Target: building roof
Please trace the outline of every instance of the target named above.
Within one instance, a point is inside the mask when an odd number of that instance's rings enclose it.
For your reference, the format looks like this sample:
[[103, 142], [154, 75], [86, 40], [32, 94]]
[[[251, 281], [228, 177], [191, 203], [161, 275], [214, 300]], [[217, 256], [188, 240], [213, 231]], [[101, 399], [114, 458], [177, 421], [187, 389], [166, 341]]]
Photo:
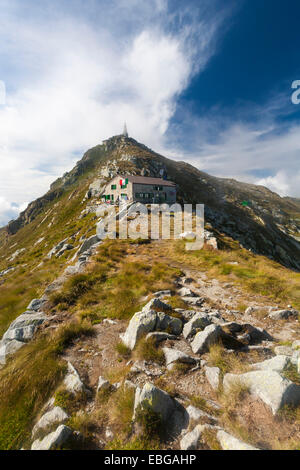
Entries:
[[170, 181], [164, 180], [161, 178], [146, 177], [140, 176], [134, 176], [128, 175], [124, 176], [118, 175], [115, 177], [123, 178], [127, 178], [129, 182], [133, 183], [149, 185], [150, 185], [170, 186], [174, 187], [175, 183]]

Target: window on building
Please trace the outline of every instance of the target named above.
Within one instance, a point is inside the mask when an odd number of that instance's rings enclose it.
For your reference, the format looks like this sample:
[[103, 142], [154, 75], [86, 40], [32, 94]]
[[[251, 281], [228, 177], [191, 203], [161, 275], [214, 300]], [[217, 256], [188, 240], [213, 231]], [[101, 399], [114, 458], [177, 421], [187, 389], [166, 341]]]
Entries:
[[163, 187], [161, 186], [154, 186], [154, 190], [157, 191], [162, 191], [163, 189]]
[[111, 185], [111, 190], [116, 190], [117, 189], [117, 185], [115, 184], [113, 185]]
[[114, 201], [114, 195], [111, 195], [111, 200]]

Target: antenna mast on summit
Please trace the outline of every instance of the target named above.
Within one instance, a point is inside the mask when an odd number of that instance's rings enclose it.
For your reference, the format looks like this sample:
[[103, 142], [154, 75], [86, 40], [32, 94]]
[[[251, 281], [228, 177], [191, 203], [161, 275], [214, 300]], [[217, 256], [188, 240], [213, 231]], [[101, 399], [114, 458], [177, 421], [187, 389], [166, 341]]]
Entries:
[[126, 122], [124, 123], [123, 136], [128, 137], [128, 134]]

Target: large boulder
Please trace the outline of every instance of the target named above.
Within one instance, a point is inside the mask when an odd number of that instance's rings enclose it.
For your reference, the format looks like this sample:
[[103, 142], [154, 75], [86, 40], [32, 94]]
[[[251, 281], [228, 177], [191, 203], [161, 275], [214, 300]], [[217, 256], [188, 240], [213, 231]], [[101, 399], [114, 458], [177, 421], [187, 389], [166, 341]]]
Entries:
[[148, 382], [144, 385], [143, 389], [137, 388], [136, 390], [134, 408], [134, 414], [139, 406], [146, 410], [149, 409], [161, 416], [162, 423], [166, 424], [171, 416], [174, 412], [176, 408], [175, 400], [171, 398], [169, 394], [162, 390], [156, 387], [152, 384]]
[[292, 309], [287, 309], [283, 310], [273, 311], [268, 315], [271, 319], [275, 320], [279, 320], [293, 318], [297, 318], [299, 314], [300, 313], [296, 310]]
[[291, 362], [291, 358], [287, 356], [282, 355], [278, 355], [268, 360], [262, 361], [264, 362], [256, 363], [251, 365], [251, 368], [257, 370], [271, 370], [279, 372], [279, 373], [283, 371], [289, 366]]
[[[144, 310], [141, 312], [137, 312], [131, 319], [125, 333], [120, 336], [124, 344], [129, 348], [133, 350], [138, 340], [144, 335], [154, 330], [156, 326], [157, 320], [157, 312], [154, 310]], [[157, 298], [153, 300], [158, 300]]]
[[0, 365], [5, 365], [8, 356], [13, 354], [24, 345], [24, 343], [16, 340], [11, 340], [13, 341], [0, 341]]
[[230, 391], [231, 386], [240, 385], [248, 387], [251, 394], [256, 397], [262, 400], [266, 405], [270, 407], [274, 415], [285, 405], [297, 406], [300, 402], [300, 386], [281, 376], [278, 372], [271, 370], [264, 370], [262, 371], [254, 371], [239, 375], [231, 374], [226, 374], [224, 378], [223, 385], [225, 391]]
[[64, 425], [60, 425], [55, 431], [49, 434], [41, 440], [38, 439], [34, 441], [31, 447], [31, 450], [49, 450], [56, 449], [63, 445], [71, 436], [73, 432], [72, 429]]
[[146, 313], [153, 310], [155, 311], [164, 312], [168, 312], [172, 311], [172, 307], [166, 303], [162, 301], [158, 298], [153, 298], [143, 307], [142, 312], [146, 312]]
[[201, 329], [202, 330], [208, 326], [212, 323], [212, 320], [208, 314], [201, 312], [195, 315], [194, 315], [192, 319], [184, 325], [183, 332], [183, 337], [187, 339], [191, 337], [196, 333], [197, 329]]
[[255, 450], [259, 450], [259, 449], [247, 444], [222, 430], [217, 431], [217, 437], [220, 443], [223, 450], [248, 450], [246, 451]]
[[178, 350], [165, 347], [164, 349], [163, 347], [163, 354], [164, 352], [167, 367], [177, 362], [187, 364], [195, 365], [197, 362], [194, 358]]
[[65, 422], [69, 417], [67, 413], [60, 407], [57, 406], [43, 415], [33, 428], [32, 435], [35, 436], [38, 431], [44, 429], [45, 429], [50, 426], [55, 424], [57, 425]]
[[179, 318], [173, 317], [168, 315], [163, 312], [158, 312], [157, 315], [157, 320], [155, 329], [158, 331], [166, 331], [171, 334], [178, 335], [182, 332], [183, 325], [181, 320]]
[[222, 336], [223, 332], [219, 325], [212, 324], [208, 326], [202, 331], [196, 334], [195, 338], [191, 344], [192, 349], [195, 354], [201, 354], [207, 352], [211, 345], [217, 343]]

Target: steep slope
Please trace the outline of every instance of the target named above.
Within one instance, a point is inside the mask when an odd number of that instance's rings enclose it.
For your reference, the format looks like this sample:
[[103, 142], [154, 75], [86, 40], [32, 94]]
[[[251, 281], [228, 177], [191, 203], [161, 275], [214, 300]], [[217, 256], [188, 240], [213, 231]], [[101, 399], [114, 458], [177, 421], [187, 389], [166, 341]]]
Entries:
[[[143, 308], [156, 291], [169, 290], [175, 295], [167, 300], [174, 317], [170, 325], [187, 324], [190, 317], [182, 315], [182, 310], [196, 314], [205, 312], [224, 323], [232, 322], [232, 329], [241, 328], [242, 343], [231, 335], [228, 354], [218, 348], [201, 356], [193, 353], [193, 361], [205, 358], [211, 366], [222, 367], [222, 373], [243, 371], [253, 363], [273, 356], [273, 342], [260, 345], [260, 350], [239, 351], [237, 359], [231, 352], [231, 346], [245, 347], [256, 327], [265, 328], [278, 341], [293, 343], [300, 336], [296, 309], [300, 308], [299, 273], [289, 270], [268, 257], [297, 268], [299, 245], [293, 237], [297, 233], [299, 212], [293, 201], [283, 199], [264, 188], [212, 177], [182, 162], [176, 162], [159, 155], [132, 139], [117, 136], [88, 151], [74, 169], [55, 182], [45, 196], [32, 203], [17, 221], [0, 230], [0, 338], [16, 317], [26, 311], [32, 299], [42, 299], [42, 311], [36, 314], [44, 320], [29, 339], [6, 363], [0, 371], [0, 449], [30, 448], [33, 440], [32, 431], [38, 420], [48, 409], [43, 407], [51, 397], [55, 396], [54, 404], [69, 413], [68, 426], [83, 433], [84, 440], [72, 444], [76, 449], [87, 445], [96, 448], [179, 448], [179, 442], [153, 442], [147, 438], [132, 440], [133, 389], [117, 388], [118, 381], [133, 380], [135, 386], [143, 386], [150, 380], [159, 388], [178, 397], [182, 406], [203, 406], [203, 398], [217, 401], [224, 411], [218, 423], [229, 433], [232, 422], [232, 402], [227, 404], [208, 387], [204, 368], [188, 369], [180, 363], [171, 376], [165, 364], [162, 349], [141, 341], [132, 353], [120, 341], [119, 334], [124, 333], [132, 316]], [[208, 227], [218, 239], [220, 249], [216, 251], [207, 246], [199, 252], [185, 252], [183, 241], [156, 240], [149, 243], [115, 240], [109, 240], [89, 250], [90, 238], [94, 239], [96, 220], [95, 211], [104, 183], [116, 174], [138, 174], [157, 176], [161, 168], [165, 169], [169, 178], [177, 183], [179, 201], [206, 203]], [[276, 427], [276, 436], [291, 448], [300, 434], [296, 420], [291, 427], [287, 417], [280, 425], [260, 404], [238, 400], [242, 417], [247, 424], [249, 406], [255, 410], [254, 422], [248, 427], [255, 430], [255, 436], [249, 441], [256, 445], [267, 442], [268, 448], [279, 448], [268, 431]], [[183, 336], [168, 336], [164, 345], [180, 354], [191, 355], [190, 342]], [[87, 386], [90, 394], [74, 396], [64, 389], [68, 377], [84, 391]], [[287, 311], [291, 318], [275, 321], [268, 316], [270, 306], [275, 307], [275, 315], [290, 304], [294, 308]], [[98, 376], [103, 376], [114, 384], [103, 395], [97, 394]], [[53, 425], [34, 437], [37, 441], [53, 429]], [[297, 382], [294, 363], [288, 377]], [[248, 313], [244, 312], [248, 305], [259, 307]], [[232, 431], [238, 438], [239, 421]], [[196, 293], [196, 298], [187, 294], [189, 288]], [[129, 357], [138, 370], [132, 372]], [[78, 375], [66, 361], [70, 361], [78, 371]], [[276, 250], [277, 238], [282, 251]], [[145, 360], [155, 365], [139, 364]], [[239, 241], [252, 251], [242, 248]], [[83, 269], [73, 270], [79, 264]], [[262, 412], [266, 421], [261, 423]]]
[[7, 229], [8, 234], [15, 234], [22, 227], [34, 220], [38, 214], [44, 212], [64, 194], [71, 189], [79, 188], [87, 182], [93, 182], [89, 196], [96, 197], [101, 193], [101, 185], [117, 174], [137, 174], [147, 176], [158, 176], [161, 168], [165, 169], [170, 180], [176, 182], [178, 189], [178, 201], [188, 203], [204, 203], [206, 208], [206, 219], [215, 228], [237, 240], [246, 248], [275, 260], [288, 267], [300, 270], [300, 246], [298, 241], [300, 228], [300, 211], [298, 201], [291, 198], [283, 198], [266, 188], [229, 179], [216, 178], [205, 173], [184, 162], [178, 162], [171, 160], [156, 153], [131, 138], [120, 136], [116, 136], [106, 140], [103, 144], [90, 149], [76, 165], [74, 169], [52, 184], [50, 190], [46, 195], [30, 204], [17, 220], [9, 223]]

